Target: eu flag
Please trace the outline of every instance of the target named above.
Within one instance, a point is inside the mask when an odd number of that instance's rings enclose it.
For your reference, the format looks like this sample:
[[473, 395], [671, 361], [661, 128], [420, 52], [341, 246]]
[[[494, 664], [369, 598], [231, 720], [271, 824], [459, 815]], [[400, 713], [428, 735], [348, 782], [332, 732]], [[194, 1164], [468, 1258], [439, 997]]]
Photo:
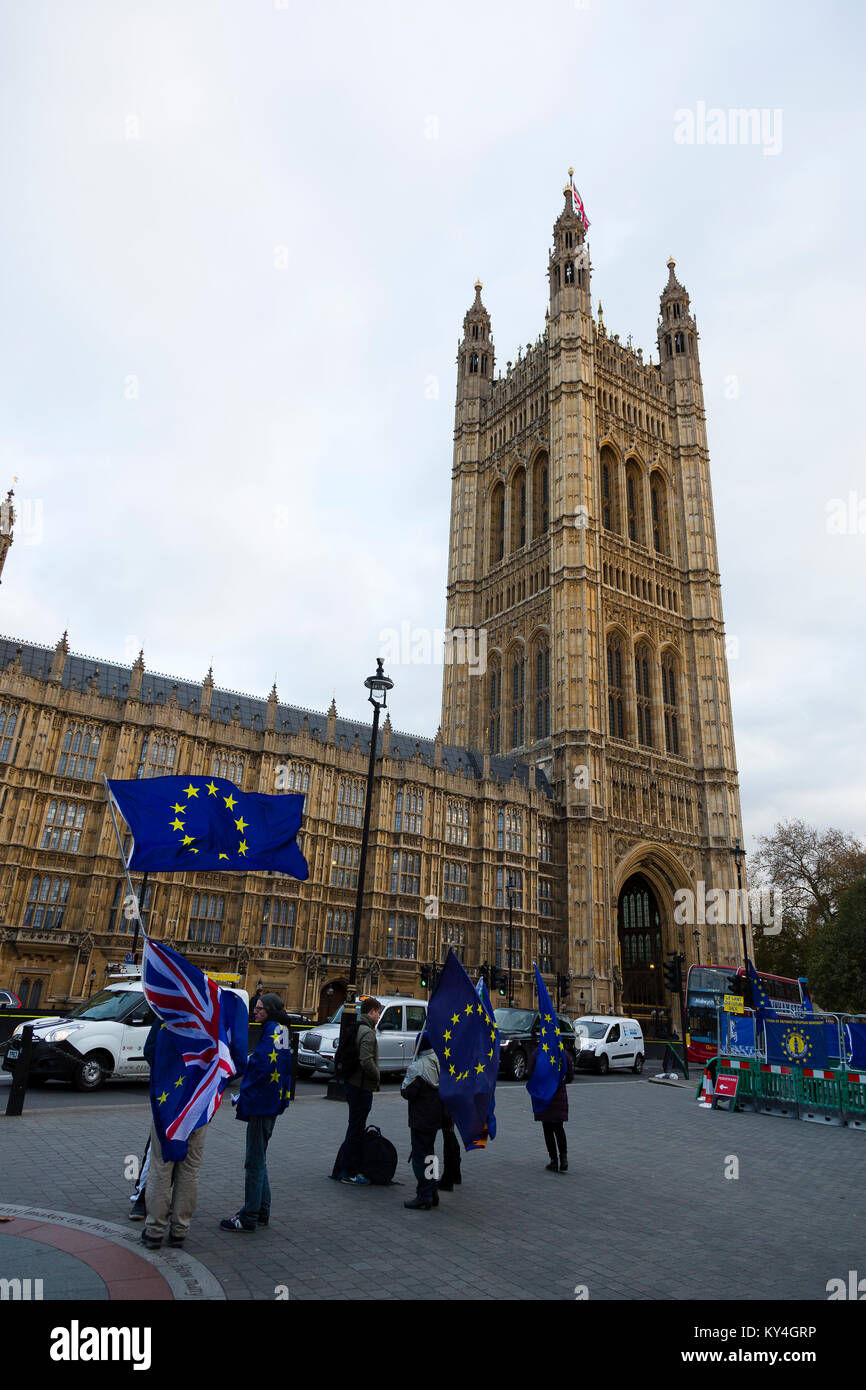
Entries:
[[768, 1063], [777, 1063], [821, 1069], [828, 1066], [827, 1025], [823, 1020], [770, 1020], [765, 1025]]
[[244, 793], [227, 779], [171, 776], [144, 780], [107, 780], [109, 790], [133, 835], [133, 850], [127, 866], [132, 870], [174, 872], [231, 871], [243, 872], [267, 870], [282, 872], [306, 881], [309, 868], [295, 840], [301, 825], [304, 796]]
[[526, 1087], [531, 1097], [534, 1115], [541, 1115], [548, 1107], [566, 1069], [564, 1045], [558, 1037], [556, 1015], [548, 991], [536, 964], [535, 969], [540, 1018], [540, 1034], [535, 1066]]
[[428, 1006], [427, 1030], [440, 1064], [440, 1096], [463, 1140], [465, 1149], [483, 1148], [491, 1134], [488, 1120], [491, 1110], [498, 1069], [497, 1025], [453, 951], [450, 949]]
[[[498, 1076], [500, 1057], [500, 1041], [496, 1027], [494, 1012], [483, 974], [479, 979], [476, 988], [476, 992], [484, 1006], [491, 1030], [495, 1035], [493, 1046], [494, 1054], [492, 1061], [493, 1075]], [[493, 1091], [491, 1091], [489, 1113], [487, 1119], [488, 1137], [493, 1140], [496, 1135], [495, 1100]]]
[[779, 1016], [765, 989], [761, 980], [748, 956], [747, 958], [748, 975], [752, 990], [752, 1006], [757, 1012], [759, 1023], [763, 1023], [767, 1020], [776, 1020]]

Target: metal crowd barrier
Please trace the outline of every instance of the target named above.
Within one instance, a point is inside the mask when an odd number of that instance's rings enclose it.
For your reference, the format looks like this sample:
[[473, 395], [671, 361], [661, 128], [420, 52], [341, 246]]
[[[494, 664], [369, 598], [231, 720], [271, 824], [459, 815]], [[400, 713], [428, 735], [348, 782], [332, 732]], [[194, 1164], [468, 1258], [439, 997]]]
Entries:
[[[756, 1112], [833, 1126], [844, 1126], [866, 1133], [866, 1070], [855, 1069], [849, 1061], [849, 1049], [844, 1029], [847, 1022], [866, 1023], [866, 1015], [826, 1014], [817, 1017], [836, 1025], [836, 1046], [828, 1045], [828, 1067], [814, 1068], [768, 1062], [765, 1031], [757, 1032], [755, 1056], [733, 1056], [720, 1048], [718, 1071], [739, 1077], [738, 1101], [749, 1101]], [[726, 1029], [724, 1043], [727, 1048], [728, 1038]]]

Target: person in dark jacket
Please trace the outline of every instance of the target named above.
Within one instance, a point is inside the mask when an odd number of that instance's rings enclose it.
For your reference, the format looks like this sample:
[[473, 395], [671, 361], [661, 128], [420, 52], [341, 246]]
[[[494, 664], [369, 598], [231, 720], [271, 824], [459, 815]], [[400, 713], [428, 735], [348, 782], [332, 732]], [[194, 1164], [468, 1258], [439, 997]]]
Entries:
[[243, 1206], [234, 1216], [220, 1222], [221, 1229], [238, 1232], [250, 1232], [270, 1222], [271, 1194], [265, 1156], [277, 1116], [283, 1113], [289, 1103], [291, 1087], [291, 1054], [288, 1029], [290, 1022], [278, 995], [265, 993], [255, 1002], [255, 1022], [263, 1025], [260, 1040], [248, 1060], [236, 1104], [236, 1119], [246, 1122], [245, 1199]]
[[[568, 1171], [567, 1146], [564, 1125], [568, 1119], [568, 1103], [567, 1086], [574, 1078], [574, 1065], [570, 1051], [565, 1048], [564, 1055], [566, 1068], [546, 1110], [534, 1116], [535, 1120], [542, 1122], [544, 1137], [550, 1160], [546, 1166], [548, 1171], [563, 1173]], [[530, 1060], [528, 1075], [532, 1076], [538, 1055], [537, 1050]]]
[[359, 1062], [357, 1070], [345, 1079], [345, 1092], [349, 1110], [349, 1119], [342, 1152], [342, 1169], [340, 1180], [345, 1184], [356, 1186], [369, 1185], [369, 1179], [360, 1171], [363, 1139], [374, 1092], [379, 1090], [380, 1080], [376, 1026], [383, 1010], [379, 999], [369, 996], [361, 1000], [357, 1031], [357, 1043]]
[[415, 1058], [408, 1069], [401, 1090], [402, 1095], [410, 1102], [408, 1118], [412, 1141], [411, 1160], [417, 1183], [416, 1199], [404, 1202], [404, 1207], [415, 1210], [429, 1210], [439, 1202], [435, 1177], [436, 1161], [434, 1152], [436, 1135], [443, 1123], [443, 1107], [439, 1094], [439, 1060], [433, 1049], [429, 1036], [425, 1031], [419, 1040]]

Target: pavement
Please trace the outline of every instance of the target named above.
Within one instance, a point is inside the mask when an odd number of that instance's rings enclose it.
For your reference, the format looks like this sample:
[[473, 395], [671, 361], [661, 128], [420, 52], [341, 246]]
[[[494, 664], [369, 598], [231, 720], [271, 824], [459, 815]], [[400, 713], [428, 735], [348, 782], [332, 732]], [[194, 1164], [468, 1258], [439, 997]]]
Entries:
[[0, 1280], [42, 1280], [38, 1296], [46, 1300], [557, 1300], [827, 1300], [827, 1282], [866, 1268], [862, 1182], [866, 1134], [771, 1116], [705, 1110], [696, 1105], [694, 1086], [651, 1085], [646, 1077], [579, 1077], [569, 1089], [569, 1173], [547, 1173], [544, 1141], [523, 1085], [502, 1082], [497, 1090], [498, 1138], [484, 1150], [463, 1156], [463, 1183], [430, 1212], [404, 1210], [403, 1202], [414, 1194], [405, 1103], [394, 1085], [376, 1095], [370, 1118], [399, 1148], [396, 1187], [352, 1189], [327, 1178], [346, 1126], [346, 1106], [323, 1098], [322, 1087], [301, 1085], [294, 1105], [277, 1123], [267, 1158], [274, 1201], [270, 1226], [247, 1235], [222, 1232], [218, 1221], [236, 1211], [243, 1199], [244, 1129], [226, 1102], [209, 1126], [195, 1215], [184, 1251], [147, 1252], [140, 1242], [141, 1224], [128, 1222], [131, 1161], [141, 1154], [150, 1127], [147, 1090], [126, 1085], [113, 1104], [110, 1086], [98, 1097], [31, 1093], [21, 1118], [0, 1117]]

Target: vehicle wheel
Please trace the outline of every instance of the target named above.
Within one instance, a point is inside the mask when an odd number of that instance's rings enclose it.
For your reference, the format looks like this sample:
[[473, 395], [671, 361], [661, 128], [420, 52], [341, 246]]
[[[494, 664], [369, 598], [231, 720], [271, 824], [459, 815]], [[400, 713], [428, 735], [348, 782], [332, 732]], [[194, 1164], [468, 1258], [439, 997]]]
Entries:
[[100, 1088], [104, 1083], [107, 1074], [95, 1053], [87, 1057], [80, 1063], [73, 1074], [72, 1083], [74, 1089], [87, 1092], [94, 1091]]
[[512, 1079], [519, 1081], [525, 1079], [527, 1068], [527, 1060], [526, 1055], [523, 1051], [518, 1050], [511, 1060], [510, 1070]]
[[598, 1065], [598, 1071], [600, 1075], [608, 1075], [610, 1068], [609, 1060], [606, 1054], [603, 1054], [599, 1060]]
[[642, 1054], [637, 1054], [635, 1062], [632, 1068], [633, 1074], [641, 1074], [643, 1067], [644, 1059]]

